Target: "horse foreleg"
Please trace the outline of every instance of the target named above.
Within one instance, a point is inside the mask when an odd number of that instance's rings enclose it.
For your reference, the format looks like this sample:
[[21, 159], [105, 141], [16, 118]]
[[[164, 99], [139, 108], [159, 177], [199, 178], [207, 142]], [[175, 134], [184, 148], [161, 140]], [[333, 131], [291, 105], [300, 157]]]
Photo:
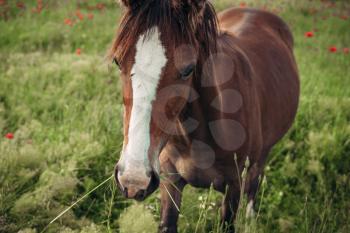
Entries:
[[161, 181], [160, 185], [161, 201], [161, 222], [159, 228], [159, 233], [177, 233], [177, 223], [181, 204], [182, 194], [183, 189], [186, 183], [181, 179], [177, 181], [165, 180]]
[[239, 192], [234, 192], [233, 188], [230, 185], [224, 197], [223, 202], [221, 208], [221, 215], [222, 223], [224, 230], [224, 232], [231, 233], [235, 232], [234, 227], [234, 225], [235, 215], [238, 209], [239, 204], [240, 196]]

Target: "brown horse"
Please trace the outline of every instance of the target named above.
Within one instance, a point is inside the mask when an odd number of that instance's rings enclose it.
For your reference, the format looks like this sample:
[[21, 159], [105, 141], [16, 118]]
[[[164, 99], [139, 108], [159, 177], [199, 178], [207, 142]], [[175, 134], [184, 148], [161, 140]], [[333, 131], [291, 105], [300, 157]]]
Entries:
[[161, 198], [161, 217], [160, 232], [177, 232], [178, 208], [181, 203], [182, 190], [187, 183], [195, 187], [209, 188], [212, 184], [216, 190], [226, 194], [222, 206], [222, 218], [224, 223], [232, 224], [240, 197], [240, 178], [247, 156], [250, 162], [244, 191], [250, 201], [248, 206], [252, 207], [266, 160], [270, 150], [287, 132], [291, 126], [297, 111], [299, 99], [299, 81], [297, 68], [293, 53], [293, 37], [287, 25], [277, 16], [267, 12], [251, 9], [229, 9], [217, 15], [208, 0], [121, 0], [126, 9], [116, 38], [111, 51], [111, 56], [120, 67], [123, 89], [124, 111], [124, 142], [120, 159], [116, 167], [115, 176], [118, 186], [126, 197], [142, 201], [160, 186]]

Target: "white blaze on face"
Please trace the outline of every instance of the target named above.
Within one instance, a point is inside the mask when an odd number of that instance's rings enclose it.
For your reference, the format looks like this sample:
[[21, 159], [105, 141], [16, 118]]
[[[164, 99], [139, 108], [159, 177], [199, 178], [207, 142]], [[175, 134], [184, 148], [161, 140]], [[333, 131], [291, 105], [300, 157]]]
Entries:
[[147, 167], [149, 167], [148, 152], [150, 145], [150, 127], [152, 108], [152, 102], [155, 101], [157, 89], [162, 72], [167, 62], [165, 51], [160, 39], [160, 34], [158, 28], [154, 27], [140, 37], [137, 43], [136, 48], [135, 62], [131, 72], [133, 100], [128, 132], [128, 143], [123, 153], [122, 158], [126, 170], [132, 167], [139, 166], [143, 164]]

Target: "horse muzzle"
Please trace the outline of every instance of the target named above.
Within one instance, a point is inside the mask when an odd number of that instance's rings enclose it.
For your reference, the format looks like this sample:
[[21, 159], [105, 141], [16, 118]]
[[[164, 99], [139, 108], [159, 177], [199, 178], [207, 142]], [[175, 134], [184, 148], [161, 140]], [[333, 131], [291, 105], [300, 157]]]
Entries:
[[149, 172], [145, 172], [144, 170], [136, 168], [134, 169], [126, 169], [118, 164], [115, 169], [115, 180], [118, 187], [122, 193], [125, 198], [134, 199], [138, 201], [142, 201], [146, 199], [150, 195], [159, 187], [159, 177], [153, 171]]

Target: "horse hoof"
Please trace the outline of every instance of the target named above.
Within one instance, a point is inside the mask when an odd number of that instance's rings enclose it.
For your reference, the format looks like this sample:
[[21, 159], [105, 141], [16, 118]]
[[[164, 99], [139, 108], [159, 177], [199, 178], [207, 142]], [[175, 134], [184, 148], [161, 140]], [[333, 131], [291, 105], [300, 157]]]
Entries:
[[175, 227], [160, 227], [159, 229], [159, 233], [178, 233], [177, 228]]

